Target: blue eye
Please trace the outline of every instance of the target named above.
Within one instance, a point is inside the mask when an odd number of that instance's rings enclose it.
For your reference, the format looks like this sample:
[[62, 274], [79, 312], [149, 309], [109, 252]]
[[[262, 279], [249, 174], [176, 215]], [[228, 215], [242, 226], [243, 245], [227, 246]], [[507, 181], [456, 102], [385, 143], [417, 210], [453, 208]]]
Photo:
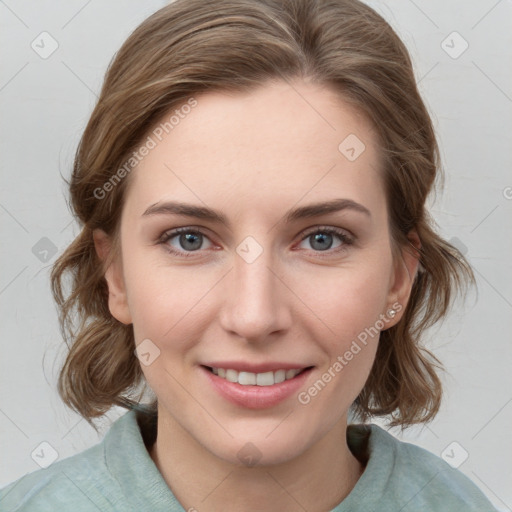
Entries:
[[[308, 232], [302, 239], [302, 241], [309, 240], [315, 252], [326, 252], [335, 253], [346, 248], [346, 246], [351, 245], [354, 241], [353, 237], [346, 232], [346, 231], [339, 228], [329, 227], [317, 227], [313, 230]], [[331, 251], [329, 251], [333, 244], [333, 238], [337, 238], [342, 242]]]
[[[169, 232], [164, 233], [158, 243], [164, 244], [169, 252], [176, 255], [187, 257], [193, 256], [195, 251], [197, 253], [206, 237], [200, 230], [184, 227], [186, 228], [178, 228]], [[173, 238], [177, 238], [178, 244], [182, 250], [176, 250], [175, 246], [170, 245], [169, 243]]]
[[[182, 257], [189, 257], [194, 256], [194, 253], [200, 253], [204, 241], [209, 239], [202, 231], [196, 228], [187, 227], [184, 227], [165, 232], [159, 239], [158, 243], [163, 244], [168, 252], [174, 255]], [[313, 252], [318, 253], [326, 253], [330, 255], [345, 249], [354, 242], [354, 237], [344, 230], [339, 228], [329, 227], [315, 227], [307, 233], [301, 238], [301, 243], [309, 239]], [[331, 250], [334, 238], [338, 238], [341, 242]], [[176, 238], [177, 244], [169, 243]]]

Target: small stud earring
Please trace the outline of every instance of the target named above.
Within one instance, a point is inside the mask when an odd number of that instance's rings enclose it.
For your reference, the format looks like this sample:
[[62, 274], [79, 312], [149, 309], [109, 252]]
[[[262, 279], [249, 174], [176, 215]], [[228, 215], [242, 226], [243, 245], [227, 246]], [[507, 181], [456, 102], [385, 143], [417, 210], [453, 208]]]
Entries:
[[394, 318], [396, 315], [397, 311], [394, 309], [392, 308], [387, 311], [387, 315], [391, 318]]

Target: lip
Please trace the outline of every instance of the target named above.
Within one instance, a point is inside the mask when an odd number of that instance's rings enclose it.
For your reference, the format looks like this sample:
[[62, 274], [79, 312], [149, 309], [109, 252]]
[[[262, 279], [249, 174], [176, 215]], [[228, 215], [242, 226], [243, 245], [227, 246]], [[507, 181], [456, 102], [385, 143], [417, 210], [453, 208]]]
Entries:
[[[201, 373], [209, 383], [211, 387], [225, 399], [234, 404], [249, 409], [264, 409], [274, 407], [299, 391], [314, 368], [315, 367], [308, 367], [292, 379], [270, 386], [244, 385], [230, 382], [214, 374], [202, 364], [199, 368]], [[241, 371], [251, 371], [256, 373], [262, 373], [266, 370], [260, 370], [256, 372], [253, 370], [246, 370], [242, 368], [267, 368], [267, 371], [271, 371], [275, 367], [273, 362], [272, 366], [266, 365], [239, 365]], [[218, 367], [237, 370], [232, 366], [224, 366], [217, 363]], [[302, 368], [301, 364], [293, 367], [289, 365], [287, 369], [298, 368]], [[275, 368], [284, 370], [286, 365]]]
[[299, 363], [275, 362], [271, 362], [255, 364], [246, 362], [228, 361], [218, 361], [216, 362], [209, 362], [201, 363], [205, 366], [216, 368], [232, 369], [240, 372], [242, 371], [254, 373], [261, 373], [283, 369], [287, 370], [290, 369], [304, 369], [313, 365], [306, 365]]

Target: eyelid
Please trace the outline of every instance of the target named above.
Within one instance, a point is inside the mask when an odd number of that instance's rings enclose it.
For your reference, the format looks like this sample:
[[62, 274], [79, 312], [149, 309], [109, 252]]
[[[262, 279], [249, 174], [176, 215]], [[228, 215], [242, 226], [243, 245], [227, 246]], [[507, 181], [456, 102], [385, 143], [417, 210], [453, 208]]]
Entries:
[[[166, 239], [183, 232], [198, 233], [209, 237], [206, 228], [190, 225], [192, 226], [186, 226], [168, 229], [166, 230], [158, 237], [157, 242]], [[301, 240], [304, 240], [308, 236], [319, 231], [324, 230], [328, 232], [338, 233], [342, 233], [351, 239], [355, 239], [355, 236], [348, 229], [326, 225], [316, 225], [301, 232], [302, 236]]]
[[333, 226], [325, 225], [318, 225], [308, 229], [302, 232], [304, 233], [302, 240], [303, 240], [312, 234], [319, 232], [324, 232], [338, 234], [338, 236], [344, 235], [344, 236], [352, 241], [355, 240], [355, 236], [348, 230], [343, 228]]
[[207, 233], [208, 230], [206, 228], [195, 226], [182, 226], [184, 227], [179, 227], [165, 230], [157, 239], [157, 243], [160, 242], [166, 241], [173, 237], [182, 233], [187, 233], [200, 234], [209, 238], [211, 237]]

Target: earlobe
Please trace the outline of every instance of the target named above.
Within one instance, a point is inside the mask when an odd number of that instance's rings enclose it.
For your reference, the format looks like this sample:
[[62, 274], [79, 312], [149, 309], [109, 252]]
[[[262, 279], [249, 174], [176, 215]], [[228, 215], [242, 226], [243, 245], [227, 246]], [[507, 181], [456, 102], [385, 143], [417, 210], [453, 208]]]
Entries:
[[394, 311], [389, 327], [394, 325], [399, 322], [403, 315], [414, 285], [415, 278], [420, 266], [420, 255], [421, 243], [416, 231], [411, 231], [408, 235], [408, 244], [402, 247], [395, 263], [393, 276], [388, 297], [389, 308]]
[[109, 309], [113, 317], [122, 323], [128, 325], [132, 323], [131, 315], [128, 306], [127, 295], [122, 272], [122, 266], [120, 262], [120, 255], [115, 255], [111, 254], [113, 247], [112, 241], [108, 235], [100, 229], [93, 230], [93, 238], [96, 252], [100, 260], [105, 267], [104, 276], [107, 283], [109, 293], [108, 300]]

